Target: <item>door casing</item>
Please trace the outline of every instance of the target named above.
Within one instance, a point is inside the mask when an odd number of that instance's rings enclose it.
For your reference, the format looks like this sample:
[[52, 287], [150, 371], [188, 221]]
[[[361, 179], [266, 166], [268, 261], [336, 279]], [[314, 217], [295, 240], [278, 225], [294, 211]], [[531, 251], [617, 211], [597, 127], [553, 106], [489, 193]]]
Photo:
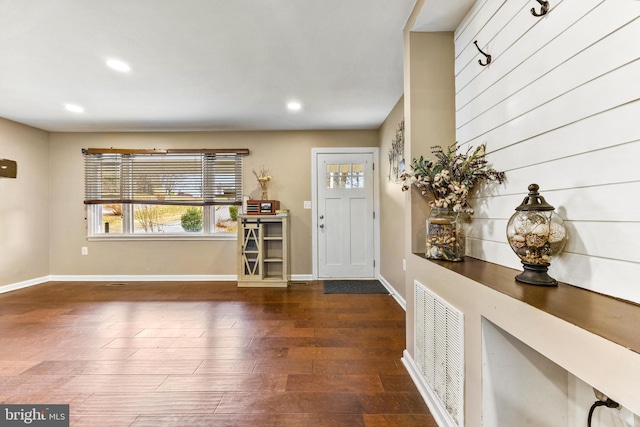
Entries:
[[375, 215], [373, 223], [374, 236], [373, 240], [374, 250], [374, 272], [375, 278], [379, 278], [380, 266], [380, 216], [379, 193], [380, 186], [379, 177], [379, 147], [357, 147], [349, 148], [346, 147], [342, 148], [312, 148], [311, 169], [312, 210], [311, 214], [312, 218], [312, 279], [317, 281], [318, 277], [318, 198], [317, 183], [318, 154], [325, 154], [372, 153], [374, 165], [373, 176], [374, 186], [373, 197], [374, 209]]

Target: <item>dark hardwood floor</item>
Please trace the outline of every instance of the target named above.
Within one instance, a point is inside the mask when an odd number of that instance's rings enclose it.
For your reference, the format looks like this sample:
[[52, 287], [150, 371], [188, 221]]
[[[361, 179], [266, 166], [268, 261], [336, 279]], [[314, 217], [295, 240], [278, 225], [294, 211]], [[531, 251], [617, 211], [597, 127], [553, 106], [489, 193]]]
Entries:
[[141, 282], [119, 283], [87, 282], [53, 282], [0, 295], [0, 402], [8, 404], [69, 404], [72, 426], [250, 426], [254, 427], [319, 426], [437, 426], [400, 360], [405, 344], [405, 313], [390, 295], [324, 295], [321, 283], [293, 284], [287, 289], [237, 288], [234, 282]]

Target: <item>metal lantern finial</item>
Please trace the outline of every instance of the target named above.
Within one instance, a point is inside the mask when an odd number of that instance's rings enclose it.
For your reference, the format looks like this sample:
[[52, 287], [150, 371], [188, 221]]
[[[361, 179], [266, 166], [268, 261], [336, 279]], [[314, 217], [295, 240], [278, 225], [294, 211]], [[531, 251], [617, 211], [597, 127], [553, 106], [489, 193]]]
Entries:
[[536, 183], [528, 186], [529, 192], [510, 219], [507, 225], [507, 239], [512, 249], [520, 258], [524, 268], [523, 272], [515, 277], [518, 282], [542, 286], [557, 286], [557, 281], [548, 275], [547, 271], [552, 258], [560, 253], [566, 244], [567, 236], [563, 221], [554, 211], [554, 207], [547, 203], [544, 198], [538, 193], [539, 187]]
[[554, 207], [548, 204], [544, 198], [538, 193], [539, 187], [536, 183], [528, 185], [529, 193], [524, 199], [520, 206], [516, 207], [516, 211], [526, 211], [535, 210], [546, 211], [550, 211], [554, 210]]

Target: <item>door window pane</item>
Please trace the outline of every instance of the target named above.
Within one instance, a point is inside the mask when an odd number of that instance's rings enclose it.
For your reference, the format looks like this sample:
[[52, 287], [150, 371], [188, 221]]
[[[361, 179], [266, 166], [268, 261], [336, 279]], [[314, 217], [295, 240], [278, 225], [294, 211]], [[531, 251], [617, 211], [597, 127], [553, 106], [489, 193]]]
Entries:
[[327, 188], [331, 189], [336, 188], [344, 189], [357, 188], [365, 188], [364, 177], [364, 164], [327, 164], [326, 169], [326, 174]]

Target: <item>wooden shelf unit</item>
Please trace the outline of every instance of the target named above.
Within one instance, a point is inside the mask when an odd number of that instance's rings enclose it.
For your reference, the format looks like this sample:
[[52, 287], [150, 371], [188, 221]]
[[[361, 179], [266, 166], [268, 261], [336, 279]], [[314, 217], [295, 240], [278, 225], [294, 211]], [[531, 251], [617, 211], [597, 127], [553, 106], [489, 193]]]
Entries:
[[238, 287], [287, 287], [290, 280], [290, 272], [289, 215], [239, 215], [238, 238]]

